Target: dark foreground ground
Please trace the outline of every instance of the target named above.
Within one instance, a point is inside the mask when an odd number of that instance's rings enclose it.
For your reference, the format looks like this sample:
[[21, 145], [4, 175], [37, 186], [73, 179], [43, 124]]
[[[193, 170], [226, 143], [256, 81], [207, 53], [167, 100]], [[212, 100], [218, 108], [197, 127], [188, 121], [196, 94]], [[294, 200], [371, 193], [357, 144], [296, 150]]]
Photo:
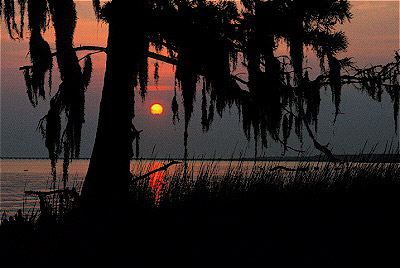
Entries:
[[183, 267], [364, 267], [400, 267], [400, 187], [398, 166], [394, 165], [383, 170], [353, 171], [330, 175], [335, 177], [311, 177], [302, 173], [286, 184], [278, 182], [279, 176], [264, 174], [246, 180], [233, 176], [224, 178], [216, 183], [209, 178], [201, 178], [194, 182], [180, 182], [170, 186], [164, 199], [157, 206], [153, 205], [151, 193], [145, 183], [134, 185], [132, 200], [127, 212], [96, 220], [87, 225], [78, 225], [66, 220], [62, 223], [38, 220], [32, 224], [16, 217], [13, 222], [3, 223], [0, 228], [1, 236], [0, 252], [2, 267], [160, 267], [168, 265]]

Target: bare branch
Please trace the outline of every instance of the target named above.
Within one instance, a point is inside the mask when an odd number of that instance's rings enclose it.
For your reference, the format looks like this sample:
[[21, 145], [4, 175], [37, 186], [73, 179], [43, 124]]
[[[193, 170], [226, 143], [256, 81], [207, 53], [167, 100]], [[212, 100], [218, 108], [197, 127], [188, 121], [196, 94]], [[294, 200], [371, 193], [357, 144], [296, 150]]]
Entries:
[[178, 60], [175, 58], [173, 58], [165, 56], [152, 52], [149, 51], [148, 53], [148, 57], [168, 63], [173, 65], [177, 65], [178, 64]]
[[315, 137], [309, 125], [305, 119], [304, 118], [304, 113], [303, 109], [301, 105], [299, 105], [299, 110], [300, 108], [299, 115], [295, 115], [293, 112], [288, 110], [284, 108], [285, 111], [291, 114], [295, 117], [300, 118], [303, 122], [309, 135], [309, 136], [312, 140], [315, 148], [323, 153], [327, 156], [330, 161], [335, 162], [340, 162], [340, 159], [336, 158], [332, 152], [326, 147], [328, 146], [324, 146], [318, 142], [318, 141]]
[[248, 81], [246, 81], [240, 78], [235, 75], [231, 75], [231, 78], [243, 84], [248, 85]]
[[176, 164], [181, 164], [182, 162], [174, 160], [167, 164], [157, 169], [151, 171], [143, 175], [137, 177], [133, 177], [132, 175], [132, 182], [133, 182], [148, 178], [151, 175], [157, 172], [165, 170], [169, 167]]
[[297, 149], [294, 148], [286, 144], [278, 137], [277, 141], [281, 143], [281, 144], [285, 146], [289, 149], [295, 152], [304, 153], [305, 151]]

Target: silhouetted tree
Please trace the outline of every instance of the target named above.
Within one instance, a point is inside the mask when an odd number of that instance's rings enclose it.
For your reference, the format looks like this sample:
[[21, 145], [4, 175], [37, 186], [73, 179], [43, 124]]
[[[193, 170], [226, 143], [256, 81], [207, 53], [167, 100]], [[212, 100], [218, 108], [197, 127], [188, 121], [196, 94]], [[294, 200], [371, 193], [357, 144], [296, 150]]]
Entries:
[[[288, 149], [297, 150], [286, 144], [293, 128], [301, 141], [303, 125], [316, 148], [325, 154], [333, 161], [337, 160], [328, 147], [319, 143], [310, 126], [317, 130], [321, 88], [330, 85], [337, 116], [339, 112], [341, 90], [343, 83], [355, 83], [375, 99], [379, 100], [384, 88], [393, 100], [396, 128], [399, 103], [399, 86], [398, 81], [400, 58], [396, 53], [395, 63], [358, 70], [349, 58], [339, 59], [338, 54], [346, 49], [348, 44], [345, 34], [334, 27], [338, 24], [351, 19], [350, 4], [344, 0], [253, 0], [242, 0], [240, 9], [234, 1], [176, 0], [146, 0], [126, 1], [118, 0], [102, 3], [98, 0], [92, 0], [96, 17], [109, 25], [107, 48], [89, 46], [73, 47], [73, 37], [76, 21], [75, 5], [72, 0], [19, 0], [21, 19], [19, 27], [15, 20], [14, 0], [2, 0], [0, 7], [11, 38], [23, 38], [23, 18], [27, 7], [30, 33], [30, 50], [32, 65], [23, 67], [29, 98], [34, 106], [38, 97], [44, 97], [44, 76], [52, 67], [52, 57], [56, 56], [62, 81], [55, 95], [50, 99], [50, 111], [41, 121], [41, 130], [44, 135], [55, 175], [55, 163], [60, 152], [64, 150], [64, 181], [66, 181], [69, 159], [79, 156], [80, 133], [84, 117], [84, 92], [90, 80], [92, 66], [90, 57], [92, 53], [103, 52], [107, 54], [106, 68], [96, 138], [81, 196], [82, 206], [88, 210], [105, 209], [112, 210], [126, 203], [131, 180], [130, 161], [133, 156], [132, 142], [139, 139], [139, 133], [133, 125], [134, 113], [134, 88], [139, 88], [141, 97], [145, 98], [148, 78], [148, 57], [176, 65], [175, 73], [176, 83], [182, 94], [185, 130], [184, 134], [185, 160], [188, 154], [188, 125], [193, 112], [197, 83], [202, 79], [202, 124], [204, 132], [208, 130], [213, 120], [215, 110], [221, 117], [226, 108], [235, 105], [239, 108], [244, 132], [249, 139], [253, 129], [255, 143], [260, 139], [265, 147], [269, 138], [282, 143], [284, 151]], [[312, 80], [303, 63], [305, 46], [311, 47], [320, 60], [321, 74]], [[57, 51], [52, 53], [42, 35], [51, 20], [55, 30]], [[289, 56], [275, 56], [275, 49], [282, 40], [290, 49]], [[232, 74], [240, 61], [247, 73], [248, 81]], [[174, 116], [173, 120], [178, 119], [179, 107], [176, 92], [171, 105]], [[82, 69], [76, 54], [78, 50], [92, 51], [87, 54]], [[61, 131], [61, 116], [63, 112], [67, 121], [65, 129]], [[343, 68], [349, 71], [348, 75], [342, 75]], [[153, 76], [158, 78], [158, 66]], [[167, 55], [162, 54], [163, 49], [167, 50]], [[151, 46], [156, 52], [149, 52]]]

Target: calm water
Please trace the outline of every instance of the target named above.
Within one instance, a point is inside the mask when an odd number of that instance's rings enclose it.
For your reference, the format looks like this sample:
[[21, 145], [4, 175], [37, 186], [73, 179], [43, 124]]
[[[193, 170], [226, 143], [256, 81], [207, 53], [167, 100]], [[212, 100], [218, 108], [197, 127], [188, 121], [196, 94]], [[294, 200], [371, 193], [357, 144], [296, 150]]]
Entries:
[[[24, 195], [24, 191], [31, 190], [42, 191], [51, 189], [52, 180], [51, 175], [51, 169], [49, 160], [36, 160], [38, 159], [27, 160], [3, 159], [1, 162], [1, 212], [13, 213], [22, 208], [27, 212], [38, 206], [38, 199], [34, 196], [28, 196]], [[195, 177], [202, 171], [206, 170], [213, 175], [223, 174], [230, 168], [240, 167], [241, 172], [250, 172], [254, 168], [261, 168], [278, 164], [275, 162], [249, 162], [227, 161], [190, 161], [188, 165], [188, 172]], [[85, 176], [89, 162], [88, 160], [73, 160], [70, 167], [68, 187], [76, 187], [79, 191]], [[156, 199], [160, 198], [162, 187], [165, 182], [165, 177], [183, 171], [183, 164], [179, 164], [170, 167], [166, 172], [159, 172], [150, 176], [149, 186], [156, 194]], [[133, 174], [144, 174], [160, 167], [169, 161], [154, 161], [143, 160], [139, 161], [132, 161], [131, 170]], [[61, 188], [62, 166], [61, 162], [57, 165], [58, 175], [58, 183], [57, 187]], [[289, 167], [296, 167], [300, 162], [280, 162], [279, 165], [283, 165]]]
[[[1, 160], [1, 210], [8, 212], [15, 212], [22, 207], [26, 212], [38, 205], [37, 198], [33, 196], [25, 196], [23, 191], [30, 190], [49, 190], [51, 187], [52, 178], [51, 177], [51, 169], [49, 160]], [[71, 164], [70, 173], [70, 179], [68, 186], [79, 186], [83, 179], [88, 165], [88, 160], [76, 160]], [[60, 177], [62, 168], [61, 163], [58, 166]]]

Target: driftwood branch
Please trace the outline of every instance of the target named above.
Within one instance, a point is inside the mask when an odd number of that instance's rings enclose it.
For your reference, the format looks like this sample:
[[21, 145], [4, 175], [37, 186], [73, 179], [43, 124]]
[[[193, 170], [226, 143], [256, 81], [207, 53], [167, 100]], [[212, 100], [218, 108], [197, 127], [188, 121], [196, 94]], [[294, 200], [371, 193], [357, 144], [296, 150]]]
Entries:
[[176, 164], [181, 164], [182, 162], [174, 160], [167, 164], [166, 164], [159, 168], [151, 171], [143, 175], [137, 177], [133, 177], [132, 175], [132, 181], [130, 182], [133, 182], [148, 178], [151, 175], [157, 172], [165, 170], [169, 167]]
[[306, 167], [300, 168], [302, 167], [296, 168], [290, 168], [283, 166], [275, 166], [277, 167], [270, 168], [270, 171], [282, 170], [289, 171], [307, 171], [311, 168], [308, 167]]
[[46, 195], [57, 194], [64, 193], [74, 195], [78, 195], [78, 194], [75, 188], [70, 189], [68, 188], [64, 189], [48, 191], [25, 191], [24, 193], [27, 195], [48, 196]]
[[[76, 204], [77, 199], [79, 195], [75, 188], [71, 189], [68, 188], [64, 189], [48, 191], [24, 191], [25, 195], [35, 195], [39, 198], [39, 202], [41, 217], [42, 219], [54, 215], [55, 208], [52, 208], [49, 204], [47, 200], [46, 201], [48, 195], [57, 194], [59, 195], [59, 211], [60, 215], [65, 213], [67, 212], [66, 207], [65, 208], [66, 203], [64, 203], [65, 198], [67, 198], [67, 200], [73, 200], [73, 206], [77, 205]], [[62, 195], [66, 193], [66, 196]]]

